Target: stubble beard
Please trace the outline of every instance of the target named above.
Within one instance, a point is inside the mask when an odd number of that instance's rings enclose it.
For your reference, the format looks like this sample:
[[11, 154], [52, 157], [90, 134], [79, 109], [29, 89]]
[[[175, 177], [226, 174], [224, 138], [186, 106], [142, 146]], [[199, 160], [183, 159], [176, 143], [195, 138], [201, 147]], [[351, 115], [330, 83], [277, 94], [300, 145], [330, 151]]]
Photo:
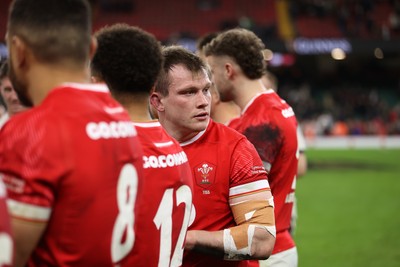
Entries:
[[28, 92], [27, 85], [18, 79], [13, 69], [13, 65], [12, 64], [11, 59], [9, 59], [9, 70], [8, 75], [11, 83], [22, 105], [26, 107], [32, 107], [33, 103], [31, 99], [28, 94]]
[[223, 92], [221, 93], [220, 91], [220, 100], [223, 102], [228, 102], [233, 100], [232, 94], [228, 91]]

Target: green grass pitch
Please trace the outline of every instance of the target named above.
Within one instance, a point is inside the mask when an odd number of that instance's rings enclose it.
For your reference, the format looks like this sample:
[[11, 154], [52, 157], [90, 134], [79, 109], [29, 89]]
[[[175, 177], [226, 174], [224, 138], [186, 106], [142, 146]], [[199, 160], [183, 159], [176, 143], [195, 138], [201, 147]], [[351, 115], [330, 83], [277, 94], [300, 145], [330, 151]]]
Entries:
[[298, 218], [295, 239], [298, 247], [300, 267], [329, 266], [348, 267], [400, 267], [400, 150], [396, 149], [368, 150], [318, 150], [308, 149], [307, 154], [309, 162], [309, 172], [297, 181]]

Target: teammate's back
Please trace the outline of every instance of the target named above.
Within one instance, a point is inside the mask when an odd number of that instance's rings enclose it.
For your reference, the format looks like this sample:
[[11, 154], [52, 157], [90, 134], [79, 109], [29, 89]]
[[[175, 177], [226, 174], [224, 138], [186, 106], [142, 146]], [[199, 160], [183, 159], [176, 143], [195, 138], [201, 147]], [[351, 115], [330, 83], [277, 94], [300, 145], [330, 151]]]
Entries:
[[9, 77], [22, 103], [33, 108], [12, 118], [0, 131], [0, 169], [7, 187], [12, 228], [15, 241], [15, 266], [100, 266], [125, 265], [134, 242], [134, 204], [142, 170], [141, 157], [141, 147], [127, 113], [111, 96], [106, 86], [91, 84], [88, 66], [97, 46], [92, 34], [91, 9], [87, 0], [56, 1], [52, 0], [13, 0], [10, 6], [7, 27], [7, 45], [9, 57]]
[[143, 150], [144, 178], [141, 196], [136, 206], [136, 221], [137, 233], [133, 252], [135, 266], [181, 266], [183, 251], [183, 246], [190, 217], [190, 213], [192, 205], [192, 176], [187, 157], [177, 141], [170, 137], [158, 122], [148, 122], [146, 123], [135, 123], [140, 142], [143, 146]]
[[[110, 96], [106, 86], [74, 84], [56, 88], [45, 100], [40, 107], [35, 108], [17, 117], [4, 127], [1, 135], [6, 137], [0, 146], [1, 170], [8, 185], [12, 215], [28, 221], [47, 222], [47, 227], [38, 245], [31, 255], [30, 266], [101, 266], [121, 262], [123, 266], [126, 251], [133, 247], [134, 236], [128, 233], [133, 233], [134, 205], [141, 164], [141, 150], [136, 135], [136, 131], [130, 122], [128, 115]], [[16, 146], [25, 147], [26, 150], [10, 151]], [[25, 183], [19, 187], [19, 177], [23, 177]], [[24, 127], [26, 125], [36, 125], [34, 130]]]
[[149, 121], [148, 107], [149, 93], [156, 81], [161, 69], [162, 58], [161, 53], [161, 46], [154, 36], [137, 27], [121, 24], [116, 24], [102, 28], [96, 34], [99, 48], [91, 63], [92, 79], [98, 82], [105, 82], [109, 87], [114, 98], [122, 104], [128, 111], [131, 118], [135, 123], [139, 138], [143, 148], [143, 170], [144, 178], [139, 190], [138, 201], [136, 205], [135, 225], [136, 229], [135, 243], [133, 251], [132, 266], [154, 267], [159, 266], [181, 266], [183, 250], [192, 204], [192, 176], [187, 157], [178, 143], [155, 121]]

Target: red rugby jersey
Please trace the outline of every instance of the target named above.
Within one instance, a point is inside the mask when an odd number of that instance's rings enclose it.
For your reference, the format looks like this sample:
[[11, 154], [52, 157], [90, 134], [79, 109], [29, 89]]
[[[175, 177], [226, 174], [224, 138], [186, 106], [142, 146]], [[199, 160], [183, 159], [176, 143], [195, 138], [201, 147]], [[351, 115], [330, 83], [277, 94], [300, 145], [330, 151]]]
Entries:
[[13, 117], [2, 129], [0, 133], [0, 169], [8, 190], [10, 215], [24, 220], [46, 222], [47, 228], [28, 262], [28, 266], [111, 266], [117, 263], [121, 266], [127, 266], [134, 241], [134, 207], [139, 183], [142, 178], [142, 150], [135, 130], [126, 111], [112, 98], [106, 86], [97, 84], [64, 84], [51, 91], [40, 105]]
[[273, 254], [292, 248], [295, 244], [288, 230], [290, 225], [295, 189], [295, 179], [297, 172], [298, 156], [297, 131], [296, 133], [297, 123], [295, 115], [291, 107], [272, 90], [268, 90], [253, 98], [247, 105], [239, 118], [231, 121], [228, 126], [229, 126], [243, 134], [252, 142], [261, 158], [268, 172], [269, 182], [274, 199], [274, 207], [277, 235]]
[[[195, 218], [193, 224], [189, 225], [189, 230], [199, 230], [216, 231], [232, 227], [236, 225], [229, 203], [229, 198], [237, 193], [244, 194], [252, 192], [254, 190], [269, 190], [267, 176], [261, 161], [254, 147], [243, 135], [224, 125], [214, 122], [211, 120], [206, 130], [200, 133], [190, 140], [181, 144], [188, 157], [193, 175], [193, 202], [195, 210]], [[239, 266], [240, 261], [226, 261], [192, 251], [184, 254], [183, 266]], [[243, 185], [238, 193], [236, 188], [240, 185]]]
[[162, 266], [180, 266], [182, 261], [184, 242], [189, 222], [192, 203], [192, 175], [186, 154], [176, 140], [169, 136], [159, 122], [150, 122], [146, 123], [135, 123], [139, 139], [143, 147], [143, 157], [144, 175], [142, 193], [136, 204], [135, 218], [136, 236], [133, 252], [133, 266], [153, 267]]

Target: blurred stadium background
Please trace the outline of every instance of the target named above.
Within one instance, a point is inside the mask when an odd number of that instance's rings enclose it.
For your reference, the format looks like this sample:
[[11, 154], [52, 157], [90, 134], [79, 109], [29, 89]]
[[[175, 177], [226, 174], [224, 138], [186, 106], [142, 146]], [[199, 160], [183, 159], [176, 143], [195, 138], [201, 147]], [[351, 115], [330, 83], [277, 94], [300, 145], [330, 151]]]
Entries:
[[[298, 182], [299, 216], [299, 226], [296, 234], [299, 250], [300, 266], [400, 266], [400, 214], [400, 203], [398, 195], [400, 188], [400, 61], [400, 0], [185, 0], [91, 0], [94, 15], [93, 20], [95, 30], [105, 25], [120, 22], [136, 25], [152, 33], [164, 44], [181, 44], [190, 49], [195, 50], [196, 39], [207, 33], [239, 26], [253, 30], [265, 43], [270, 52], [268, 70], [277, 77], [279, 94], [293, 106], [307, 140], [310, 172]], [[10, 0], [0, 0], [0, 42], [5, 34], [7, 11]], [[4, 41], [0, 48], [0, 56], [6, 57]]]
[[[165, 44], [179, 43], [194, 51], [197, 38], [209, 32], [218, 31], [238, 26], [253, 30], [265, 43], [266, 47], [270, 50], [269, 69], [277, 78], [279, 92], [294, 108], [310, 146], [318, 145], [314, 138], [321, 136], [360, 136], [371, 135], [381, 137], [374, 146], [386, 146], [386, 136], [400, 135], [400, 0], [299, 0], [295, 1], [285, 0], [172, 0], [168, 1], [156, 0], [89, 0], [92, 4], [94, 28], [98, 29], [104, 25], [122, 22], [139, 26], [152, 33]], [[7, 11], [10, 0], [1, 0], [0, 5], [0, 37], [5, 35]], [[399, 141], [389, 142], [389, 146], [396, 145], [400, 147]], [[4, 55], [6, 46], [2, 45], [0, 51]], [[369, 139], [365, 144], [372, 144]]]

